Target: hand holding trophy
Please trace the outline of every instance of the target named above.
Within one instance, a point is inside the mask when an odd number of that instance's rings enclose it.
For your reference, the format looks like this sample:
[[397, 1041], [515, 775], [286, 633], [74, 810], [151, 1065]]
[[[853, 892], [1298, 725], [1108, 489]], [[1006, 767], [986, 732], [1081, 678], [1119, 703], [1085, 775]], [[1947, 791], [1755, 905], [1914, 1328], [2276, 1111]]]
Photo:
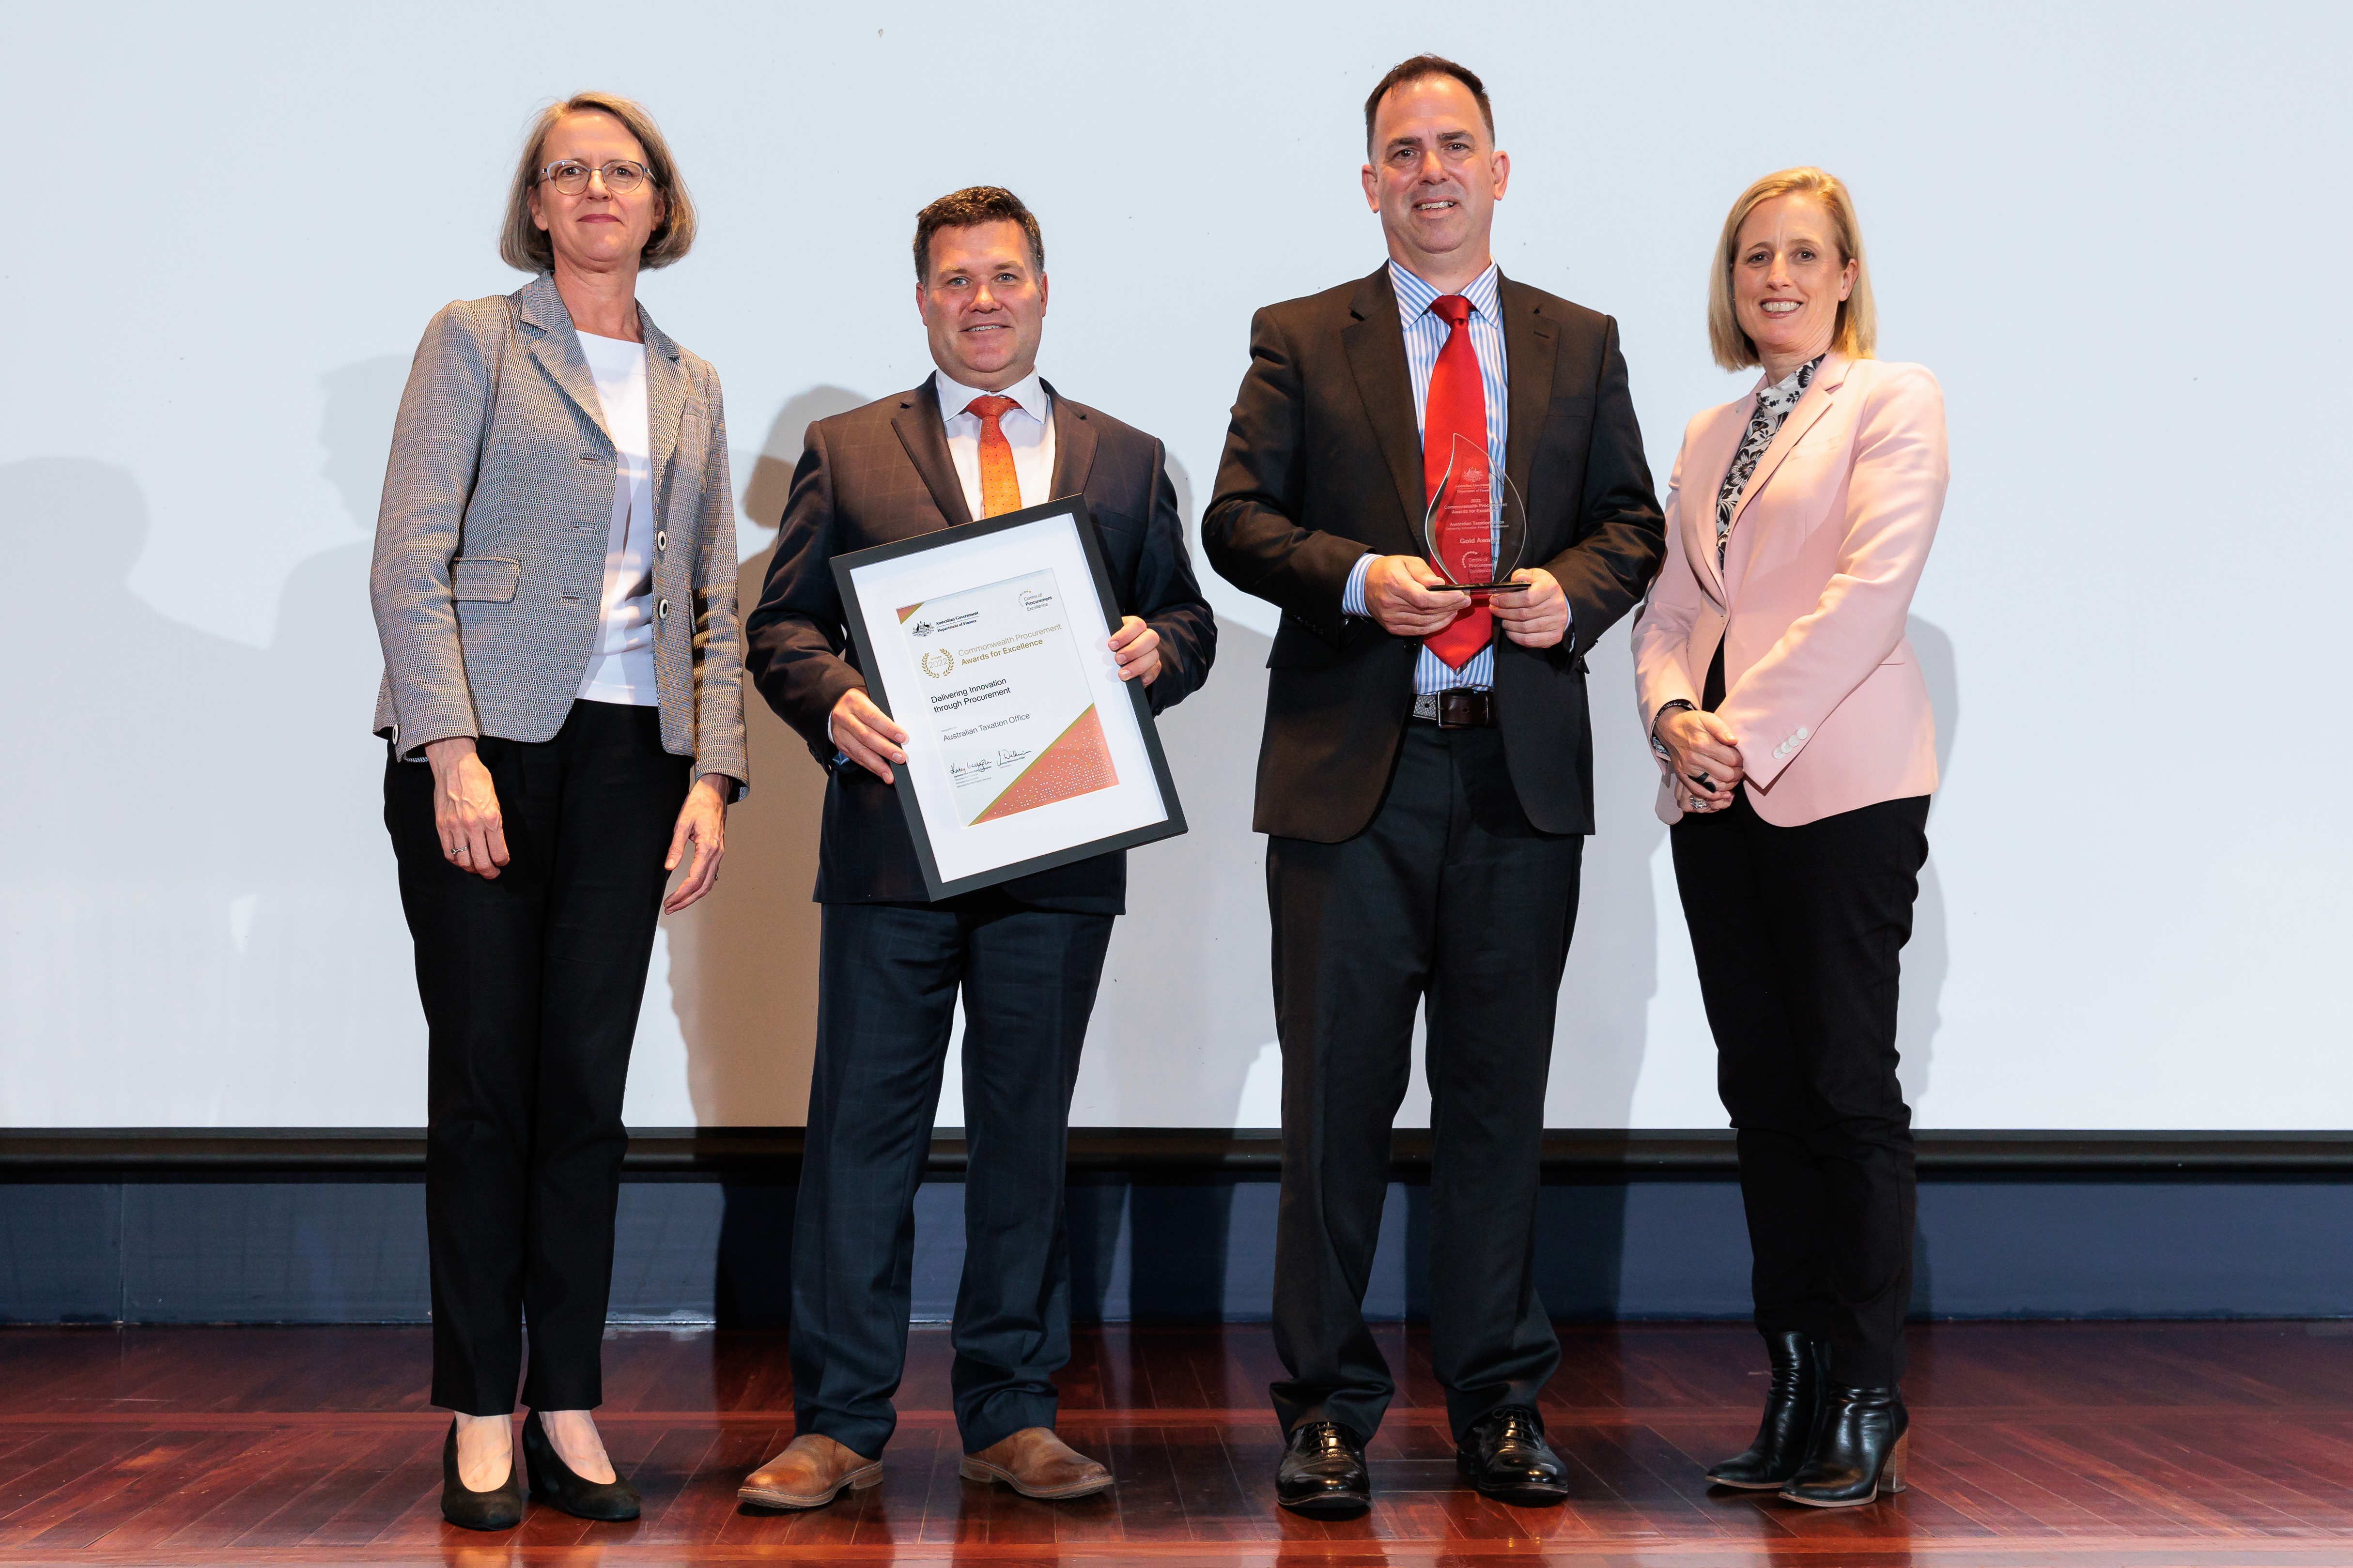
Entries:
[[1445, 586], [1477, 597], [1525, 589], [1528, 584], [1510, 580], [1525, 550], [1527, 530], [1525, 506], [1508, 476], [1492, 467], [1488, 451], [1456, 434], [1444, 476], [1434, 492], [1426, 513], [1423, 531], [1430, 561], [1447, 580]]

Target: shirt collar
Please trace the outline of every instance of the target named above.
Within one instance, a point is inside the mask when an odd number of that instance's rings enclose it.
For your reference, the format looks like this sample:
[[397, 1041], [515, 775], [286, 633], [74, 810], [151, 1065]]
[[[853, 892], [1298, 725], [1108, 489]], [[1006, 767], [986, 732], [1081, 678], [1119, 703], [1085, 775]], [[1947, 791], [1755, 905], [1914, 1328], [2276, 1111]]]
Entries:
[[[1430, 306], [1440, 295], [1438, 290], [1393, 259], [1388, 264], [1391, 282], [1398, 300], [1401, 321], [1408, 327], [1428, 312]], [[1474, 314], [1493, 321], [1499, 316], [1499, 270], [1492, 260], [1488, 267], [1460, 292], [1469, 300]]]
[[[1034, 370], [1029, 375], [997, 395], [1012, 397], [1022, 410], [1042, 425], [1046, 422], [1050, 410], [1050, 401], [1039, 373]], [[934, 380], [944, 423], [961, 416], [973, 398], [989, 395], [955, 382], [944, 372], [935, 370]]]
[[1761, 399], [1768, 395], [1783, 398], [1793, 398], [1809, 387], [1828, 356], [1827, 351], [1794, 370], [1777, 383], [1766, 384], [1761, 380], [1756, 395]]

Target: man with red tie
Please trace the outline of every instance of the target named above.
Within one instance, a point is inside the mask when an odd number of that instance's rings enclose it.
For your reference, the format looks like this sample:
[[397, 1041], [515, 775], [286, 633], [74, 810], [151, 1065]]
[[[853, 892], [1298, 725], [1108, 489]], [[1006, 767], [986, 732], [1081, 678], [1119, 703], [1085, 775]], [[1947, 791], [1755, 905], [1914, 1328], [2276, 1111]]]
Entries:
[[963, 1000], [966, 1251], [954, 1331], [953, 1390], [965, 1477], [1049, 1500], [1084, 1496], [1113, 1484], [1109, 1471], [1056, 1437], [1053, 1374], [1069, 1358], [1069, 1268], [1062, 1214], [1068, 1111], [1113, 918], [1124, 910], [1124, 855], [1108, 854], [933, 904], [892, 781], [906, 733], [874, 704], [853, 658], [829, 563], [833, 556], [1076, 494], [1085, 499], [1124, 616], [1109, 647], [1157, 713], [1199, 687], [1214, 655], [1215, 624], [1194, 577], [1161, 442], [1055, 391], [1035, 370], [1049, 294], [1039, 222], [1009, 191], [976, 186], [936, 200], [919, 213], [913, 247], [919, 305], [936, 373], [914, 389], [810, 426], [759, 604], [745, 619], [746, 667], [762, 693], [828, 771], [816, 897], [822, 906], [816, 1056], [792, 1244], [791, 1354], [797, 1436], [740, 1489], [745, 1501], [810, 1508], [880, 1480], [909, 1329], [913, 1198], [923, 1172], [956, 1003]]
[[[1290, 1375], [1271, 1390], [1287, 1437], [1276, 1492], [1286, 1508], [1344, 1516], [1370, 1503], [1364, 1454], [1395, 1386], [1361, 1313], [1388, 1178], [1391, 1123], [1407, 1088], [1416, 1008], [1426, 1008], [1433, 1143], [1429, 1290], [1432, 1369], [1445, 1389], [1459, 1466], [1484, 1493], [1524, 1504], [1559, 1501], [1566, 1483], [1535, 1408], [1559, 1349], [1533, 1279], [1543, 1108], [1557, 998], [1576, 910], [1583, 836], [1593, 830], [1585, 655], [1641, 597], [1663, 558], [1663, 531], [1612, 320], [1502, 276], [1489, 255], [1490, 226], [1510, 174], [1481, 80], [1460, 64], [1423, 55], [1392, 69], [1367, 97], [1364, 192], [1384, 227], [1389, 262], [1367, 279], [1260, 310], [1203, 538], [1215, 570], [1283, 611], [1272, 647], [1254, 826], [1267, 835], [1277, 1026], [1283, 1057], [1283, 1165], [1273, 1311], [1277, 1349]], [[1487, 577], [1489, 541], [1457, 532], [1433, 564], [1421, 524], [1458, 452], [1509, 477], [1528, 524], [1519, 589], [1481, 599], [1442, 586]]]

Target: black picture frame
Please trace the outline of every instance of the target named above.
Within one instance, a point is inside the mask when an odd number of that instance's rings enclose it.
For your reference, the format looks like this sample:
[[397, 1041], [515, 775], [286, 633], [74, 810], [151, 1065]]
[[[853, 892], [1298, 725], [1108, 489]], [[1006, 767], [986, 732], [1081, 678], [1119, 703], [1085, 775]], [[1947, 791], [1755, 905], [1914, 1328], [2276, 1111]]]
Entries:
[[[1122, 612], [1108, 573], [1096, 530], [1082, 497], [1070, 496], [1008, 513], [833, 557], [830, 563], [844, 612], [844, 620], [871, 700], [885, 714], [897, 716], [867, 629], [867, 619], [855, 574], [859, 569], [938, 550], [955, 548], [998, 532], [1062, 516], [1071, 516], [1104, 621], [1106, 637], [1121, 624]], [[929, 827], [904, 763], [893, 763], [894, 786], [932, 902], [1115, 851], [1122, 851], [1185, 834], [1189, 830], [1142, 681], [1122, 681], [1167, 816], [1161, 821], [950, 880], [942, 880]]]

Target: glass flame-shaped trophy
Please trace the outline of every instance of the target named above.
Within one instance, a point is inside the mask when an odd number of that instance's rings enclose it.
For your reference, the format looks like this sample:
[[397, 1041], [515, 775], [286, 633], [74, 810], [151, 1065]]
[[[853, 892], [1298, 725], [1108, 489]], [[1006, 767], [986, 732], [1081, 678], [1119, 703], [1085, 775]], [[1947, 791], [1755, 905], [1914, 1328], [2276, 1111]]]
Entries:
[[1427, 509], [1423, 532], [1430, 559], [1451, 588], [1475, 595], [1519, 590], [1527, 586], [1510, 580], [1521, 559], [1527, 535], [1525, 510], [1508, 476], [1493, 468], [1486, 449], [1455, 434], [1447, 469]]

